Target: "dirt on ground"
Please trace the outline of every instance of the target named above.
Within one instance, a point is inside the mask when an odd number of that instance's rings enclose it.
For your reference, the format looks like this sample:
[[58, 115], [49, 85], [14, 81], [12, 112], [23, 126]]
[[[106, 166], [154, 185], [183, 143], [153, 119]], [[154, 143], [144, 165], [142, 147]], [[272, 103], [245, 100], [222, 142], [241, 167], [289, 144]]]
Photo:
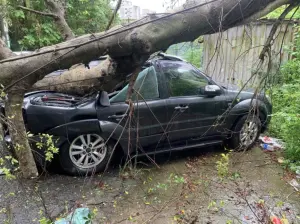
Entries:
[[300, 223], [300, 193], [287, 183], [295, 177], [284, 169], [277, 161], [278, 153], [272, 152], [266, 153], [259, 148], [255, 148], [246, 152], [227, 152], [220, 148], [212, 148], [202, 149], [197, 149], [169, 154], [157, 155], [154, 163], [145, 158], [137, 160], [137, 165], [133, 167], [117, 166], [105, 173], [92, 177], [73, 177], [49, 174], [42, 176], [37, 180], [25, 181], [0, 179], [0, 223], [11, 223], [22, 224], [41, 223], [45, 224], [47, 219], [55, 220], [68, 214], [78, 207], [89, 207], [93, 214], [93, 223], [191, 223], [250, 223], [269, 223], [271, 217], [277, 217], [289, 223]]

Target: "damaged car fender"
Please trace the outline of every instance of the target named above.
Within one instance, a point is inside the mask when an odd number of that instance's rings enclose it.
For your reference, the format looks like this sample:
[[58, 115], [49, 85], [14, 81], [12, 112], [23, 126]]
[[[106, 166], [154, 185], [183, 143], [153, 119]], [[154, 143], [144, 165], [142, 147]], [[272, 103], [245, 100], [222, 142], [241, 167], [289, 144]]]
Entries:
[[235, 124], [238, 119], [243, 116], [249, 113], [253, 113], [258, 115], [263, 125], [268, 119], [267, 115], [271, 113], [271, 105], [269, 109], [266, 104], [266, 103], [259, 99], [246, 99], [242, 101], [237, 103], [232, 107], [228, 109], [228, 111], [225, 116], [226, 116], [226, 123], [231, 124]]

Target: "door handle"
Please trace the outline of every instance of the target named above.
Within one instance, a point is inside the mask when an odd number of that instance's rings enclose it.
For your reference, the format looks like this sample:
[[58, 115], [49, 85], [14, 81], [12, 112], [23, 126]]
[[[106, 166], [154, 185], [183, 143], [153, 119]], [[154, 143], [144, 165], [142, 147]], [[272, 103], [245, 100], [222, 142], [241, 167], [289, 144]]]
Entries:
[[189, 106], [177, 106], [173, 109], [183, 111], [189, 108]]
[[127, 114], [123, 114], [119, 115], [114, 115], [107, 117], [110, 119], [114, 119], [118, 121], [127, 116]]

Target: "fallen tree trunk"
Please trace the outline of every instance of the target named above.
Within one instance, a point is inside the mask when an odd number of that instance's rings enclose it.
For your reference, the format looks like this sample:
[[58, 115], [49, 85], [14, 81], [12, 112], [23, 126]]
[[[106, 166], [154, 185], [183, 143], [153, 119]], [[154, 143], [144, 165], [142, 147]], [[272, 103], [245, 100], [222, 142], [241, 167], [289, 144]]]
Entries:
[[[28, 90], [36, 82], [41, 79], [47, 74], [55, 70], [68, 68], [74, 64], [81, 63], [86, 63], [105, 54], [109, 54], [114, 59], [118, 59], [125, 56], [135, 58], [135, 63], [142, 64], [153, 53], [159, 50], [166, 50], [170, 45], [181, 42], [194, 40], [200, 35], [217, 32], [232, 27], [255, 14], [259, 11], [263, 11], [271, 4], [278, 1], [270, 0], [242, 0], [238, 2], [232, 0], [228, 1], [217, 0], [207, 3], [203, 0], [198, 0], [191, 4], [185, 5], [186, 9], [182, 8], [173, 14], [153, 15], [148, 18], [121, 28], [110, 30], [109, 32], [83, 36], [57, 45], [43, 48], [35, 52], [29, 57], [18, 60], [15, 58], [0, 62], [0, 79], [2, 84], [9, 88], [16, 83], [16, 80], [22, 79], [22, 90], [15, 89], [17, 91]], [[109, 63], [105, 63], [101, 69], [113, 72], [106, 75], [114, 75], [115, 71], [108, 69]], [[280, 4], [289, 3], [288, 1], [279, 0]]]
[[[126, 75], [126, 73], [120, 73], [116, 74], [114, 70], [115, 68], [111, 59], [107, 59], [96, 66], [89, 69], [84, 64], [77, 65], [66, 71], [60, 75], [53, 75], [48, 76], [34, 84], [30, 90], [34, 91], [37, 90], [50, 90], [70, 94], [83, 96], [92, 92], [102, 90], [109, 92], [113, 91], [116, 87], [123, 83]], [[108, 75], [113, 74], [115, 75]]]

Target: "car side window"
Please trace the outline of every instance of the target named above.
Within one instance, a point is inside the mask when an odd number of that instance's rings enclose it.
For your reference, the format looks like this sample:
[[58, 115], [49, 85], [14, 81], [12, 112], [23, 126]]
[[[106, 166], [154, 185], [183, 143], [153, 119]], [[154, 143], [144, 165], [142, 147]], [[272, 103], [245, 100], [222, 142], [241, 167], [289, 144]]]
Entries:
[[205, 86], [209, 84], [207, 78], [197, 72], [194, 67], [190, 65], [183, 62], [164, 62], [162, 66], [163, 72], [165, 76], [167, 84], [169, 91], [170, 97], [191, 96], [196, 95], [200, 95], [200, 88]]
[[[138, 94], [135, 92], [133, 93], [132, 98], [133, 101], [138, 100], [143, 100], [143, 98], [146, 100], [151, 100], [158, 99], [159, 97], [158, 82], [156, 72], [154, 67], [150, 66], [139, 73], [139, 74], [134, 85], [134, 89], [140, 94]], [[128, 89], [128, 85], [126, 85], [117, 95], [113, 96], [110, 100], [111, 103], [121, 102], [125, 102], [127, 94]]]

